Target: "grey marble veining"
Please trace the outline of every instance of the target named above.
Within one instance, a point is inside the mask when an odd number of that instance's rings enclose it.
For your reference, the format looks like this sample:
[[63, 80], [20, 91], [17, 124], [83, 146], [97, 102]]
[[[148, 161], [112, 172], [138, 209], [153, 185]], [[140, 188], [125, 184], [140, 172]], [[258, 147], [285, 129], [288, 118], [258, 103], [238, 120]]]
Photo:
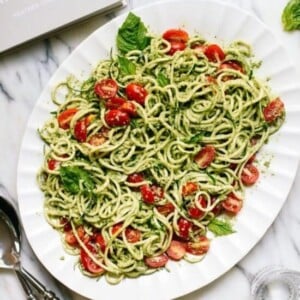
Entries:
[[[126, 8], [105, 16], [95, 16], [83, 24], [75, 25], [47, 39], [35, 42], [0, 58], [0, 174], [0, 193], [6, 197], [17, 206], [16, 179], [18, 155], [22, 138], [28, 118], [39, 95], [54, 72], [64, 60], [81, 41], [97, 28], [117, 15], [134, 8], [151, 3], [147, 0], [131, 0]], [[237, 266], [209, 285], [181, 298], [191, 300], [201, 299], [210, 300], [220, 299], [225, 300], [250, 300], [250, 282], [254, 274], [267, 265], [280, 264], [300, 271], [300, 237], [299, 233], [300, 225], [299, 203], [300, 193], [300, 172], [298, 172], [295, 183], [283, 208], [273, 224], [262, 239]], [[282, 41], [297, 67], [299, 80], [300, 66], [299, 54], [300, 46], [300, 31], [289, 35], [281, 30], [280, 15], [287, 0], [222, 0], [249, 11], [272, 28], [274, 32]], [[24, 236], [22, 250], [22, 258], [24, 266], [65, 300], [83, 300], [84, 298], [74, 293], [55, 280], [51, 276], [37, 260]], [[25, 296], [13, 272], [9, 271], [0, 271], [0, 300], [23, 300]]]

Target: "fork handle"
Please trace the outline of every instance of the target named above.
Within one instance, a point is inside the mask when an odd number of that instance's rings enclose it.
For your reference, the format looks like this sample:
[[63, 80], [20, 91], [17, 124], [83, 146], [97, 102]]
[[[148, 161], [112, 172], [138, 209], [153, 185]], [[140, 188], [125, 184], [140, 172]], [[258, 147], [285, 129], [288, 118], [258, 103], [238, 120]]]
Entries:
[[29, 284], [23, 276], [19, 270], [16, 270], [16, 274], [26, 294], [27, 300], [38, 300], [34, 294], [33, 293], [31, 288]]
[[39, 293], [43, 298], [45, 300], [60, 300], [60, 298], [55, 295], [55, 293], [50, 290], [47, 290], [45, 286], [37, 279], [25, 269], [22, 267], [21, 266], [20, 271], [23, 276]]

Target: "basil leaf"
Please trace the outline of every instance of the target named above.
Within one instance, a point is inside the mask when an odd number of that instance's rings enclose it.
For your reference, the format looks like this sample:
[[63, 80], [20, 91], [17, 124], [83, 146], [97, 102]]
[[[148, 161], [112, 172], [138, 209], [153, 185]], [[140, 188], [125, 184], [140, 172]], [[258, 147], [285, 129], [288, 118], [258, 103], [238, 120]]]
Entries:
[[126, 53], [132, 50], [142, 50], [146, 48], [150, 43], [150, 38], [147, 34], [147, 29], [144, 24], [139, 17], [130, 12], [121, 27], [119, 28], [117, 36], [117, 46], [118, 50], [122, 53]]
[[125, 57], [121, 56], [118, 56], [118, 61], [120, 70], [123, 75], [134, 75], [136, 71], [136, 65], [131, 61]]
[[208, 225], [208, 229], [217, 236], [222, 236], [231, 234], [235, 232], [235, 231], [232, 227], [232, 225], [227, 221], [215, 218], [216, 219], [212, 219], [210, 223]]
[[159, 73], [158, 73], [157, 77], [157, 81], [160, 87], [163, 87], [169, 84], [170, 82], [169, 78], [168, 78], [161, 72]]
[[86, 189], [82, 192], [90, 192], [93, 190], [94, 186], [94, 182], [89, 172], [76, 166], [74, 167], [68, 166], [66, 167], [61, 167], [60, 170], [60, 176], [65, 189], [67, 191], [73, 194], [78, 194], [80, 191], [80, 184]]
[[201, 132], [193, 136], [185, 142], [192, 144], [198, 143], [202, 141], [204, 136], [204, 132]]
[[281, 18], [284, 30], [289, 31], [300, 29], [300, 0], [290, 0], [285, 7], [282, 13], [282, 14]]

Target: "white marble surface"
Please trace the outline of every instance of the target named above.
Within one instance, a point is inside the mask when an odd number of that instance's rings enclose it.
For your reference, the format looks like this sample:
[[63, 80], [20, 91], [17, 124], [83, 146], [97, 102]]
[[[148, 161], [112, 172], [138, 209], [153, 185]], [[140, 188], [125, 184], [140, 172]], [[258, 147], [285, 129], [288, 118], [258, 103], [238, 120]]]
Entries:
[[[76, 25], [45, 40], [35, 42], [19, 50], [0, 58], [0, 193], [17, 205], [16, 178], [18, 155], [22, 136], [30, 113], [40, 93], [53, 73], [73, 49], [87, 36], [94, 30], [118, 14], [151, 2], [146, 0], [131, 0], [126, 8], [116, 13], [101, 17], [97, 16], [80, 25]], [[198, 299], [213, 300], [217, 299], [228, 300], [250, 300], [250, 284], [252, 276], [262, 268], [268, 265], [277, 264], [300, 271], [300, 237], [299, 233], [300, 225], [299, 207], [300, 185], [300, 171], [298, 171], [297, 177], [286, 203], [278, 217], [262, 239], [242, 261], [226, 274], [206, 287], [185, 296], [181, 299], [194, 300]], [[288, 33], [283, 32], [280, 21], [281, 12], [288, 0], [224, 0], [222, 1], [235, 4], [251, 12], [265, 22], [281, 40], [286, 47], [298, 70], [298, 77], [300, 81], [300, 62], [299, 58], [300, 42], [300, 32]], [[81, 296], [75, 294], [54, 280], [40, 264], [35, 257], [25, 237], [23, 241], [22, 259], [25, 267], [34, 274], [50, 288], [54, 290], [62, 299], [84, 300]], [[21, 300], [26, 298], [13, 272], [0, 270], [0, 300]]]

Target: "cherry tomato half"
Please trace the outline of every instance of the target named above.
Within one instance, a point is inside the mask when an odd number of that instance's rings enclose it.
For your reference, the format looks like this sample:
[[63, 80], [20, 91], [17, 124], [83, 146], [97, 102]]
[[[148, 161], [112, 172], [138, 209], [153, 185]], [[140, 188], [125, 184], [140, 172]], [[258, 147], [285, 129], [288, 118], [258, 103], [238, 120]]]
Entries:
[[158, 186], [145, 184], [141, 186], [140, 190], [142, 197], [142, 198], [145, 203], [152, 204], [158, 199], [162, 199], [164, 196], [164, 192], [162, 188]]
[[134, 117], [138, 114], [137, 113], [136, 105], [132, 102], [126, 101], [128, 102], [123, 103], [120, 107], [119, 109], [124, 112], [126, 112], [129, 116]]
[[208, 238], [205, 236], [199, 236], [197, 241], [193, 242], [188, 242], [186, 247], [186, 251], [194, 255], [202, 255], [208, 252], [210, 246], [210, 242]]
[[241, 176], [241, 179], [244, 184], [248, 186], [253, 185], [257, 180], [259, 176], [259, 172], [257, 168], [252, 164], [247, 164], [243, 169]]
[[47, 162], [48, 168], [49, 170], [53, 170], [58, 169], [56, 168], [60, 165], [60, 161], [58, 161], [54, 159], [49, 159]]
[[58, 119], [59, 127], [63, 129], [69, 129], [70, 127], [70, 123], [73, 117], [78, 111], [78, 109], [76, 108], [69, 108], [59, 114], [57, 118]]
[[135, 243], [139, 241], [140, 241], [141, 237], [141, 233], [140, 230], [135, 229], [131, 227], [127, 227], [125, 230], [125, 234], [126, 238], [129, 243]]
[[[188, 213], [191, 218], [193, 218], [198, 219], [203, 217], [205, 213], [205, 212], [201, 210], [195, 205], [193, 206], [192, 206], [188, 209]], [[208, 207], [207, 206], [207, 201], [205, 197], [201, 195], [200, 195], [198, 199], [197, 200], [200, 206], [204, 208]]]
[[[65, 239], [66, 243], [70, 245], [71, 246], [77, 246], [78, 244], [78, 242], [76, 238], [74, 233], [73, 232], [71, 226], [70, 229], [67, 231], [65, 231]], [[84, 226], [80, 226], [76, 229], [77, 233], [77, 234], [80, 240], [84, 240], [85, 238], [85, 231], [83, 227]]]
[[77, 141], [81, 142], [85, 142], [87, 138], [87, 122], [85, 118], [81, 119], [82, 120], [77, 121], [74, 127], [74, 135]]
[[243, 204], [242, 200], [237, 197], [234, 193], [229, 193], [225, 201], [222, 202], [222, 205], [224, 209], [228, 212], [232, 214], [237, 214], [241, 209]]
[[179, 218], [178, 222], [179, 232], [179, 236], [184, 239], [188, 239], [190, 231], [192, 227], [192, 223], [189, 221], [183, 218]]
[[98, 132], [100, 133], [97, 133], [91, 136], [90, 137], [88, 141], [88, 143], [94, 146], [99, 146], [103, 144], [107, 141], [107, 137], [105, 137], [102, 133]]
[[211, 164], [215, 157], [216, 153], [215, 148], [211, 145], [206, 145], [195, 155], [194, 159], [198, 166], [202, 169], [206, 168]]
[[143, 174], [139, 173], [135, 173], [128, 175], [127, 180], [127, 182], [132, 183], [138, 183], [144, 181], [144, 177]]
[[142, 198], [145, 203], [152, 204], [155, 202], [155, 196], [150, 186], [148, 185], [143, 185], [143, 187], [142, 185], [140, 189], [142, 197]]
[[244, 70], [240, 62], [232, 60], [228, 60], [230, 61], [223, 62], [220, 66], [219, 68], [222, 69], [233, 69], [238, 71], [242, 73], [244, 73]]
[[108, 109], [117, 109], [121, 106], [126, 102], [126, 100], [120, 97], [114, 96], [116, 97], [113, 97], [109, 99], [105, 102], [105, 107]]
[[173, 204], [170, 202], [167, 203], [163, 205], [157, 206], [157, 209], [159, 213], [165, 216], [168, 216], [170, 213], [174, 212], [175, 208]]
[[95, 243], [99, 245], [102, 252], [104, 252], [106, 248], [106, 243], [104, 238], [101, 233], [98, 233], [94, 234]]
[[185, 244], [179, 241], [173, 240], [172, 240], [169, 247], [166, 252], [169, 257], [174, 260], [178, 260], [177, 261], [183, 258], [186, 253], [186, 249]]
[[141, 84], [135, 83], [129, 83], [126, 87], [125, 91], [127, 96], [129, 100], [131, 100], [135, 101], [141, 105], [144, 105], [146, 97], [148, 94], [146, 90]]
[[191, 182], [187, 182], [182, 188], [182, 196], [185, 197], [191, 195], [197, 191], [199, 187], [197, 183]]
[[72, 230], [72, 227], [70, 221], [65, 217], [61, 217], [60, 220], [60, 224], [63, 225], [64, 232], [67, 232]]
[[[90, 256], [86, 253], [84, 249], [82, 248], [80, 252], [80, 260], [82, 265], [85, 270], [93, 274], [98, 275], [102, 274], [104, 271], [104, 269], [100, 266], [95, 263]], [[95, 251], [94, 247], [92, 245], [88, 244], [86, 244], [87, 249], [91, 252], [94, 253]]]
[[[222, 203], [220, 202], [212, 209], [212, 213], [216, 216], [217, 216], [221, 214], [223, 210]], [[217, 200], [217, 198], [216, 197], [212, 197], [211, 200], [212, 204], [214, 204]]]
[[166, 31], [165, 31], [162, 37], [166, 40], [170, 42], [174, 41], [183, 42], [181, 43], [185, 43], [187, 42], [189, 37], [188, 33], [184, 30], [180, 29], [170, 29]]
[[78, 244], [77, 240], [73, 232], [71, 231], [73, 230], [68, 230], [70, 231], [65, 232], [65, 241], [68, 245], [73, 246], [77, 246]]
[[225, 57], [225, 53], [223, 51], [221, 47], [216, 44], [212, 44], [207, 46], [204, 52], [205, 56], [207, 57], [209, 61], [215, 62], [219, 61], [223, 61]]
[[263, 113], [265, 121], [269, 123], [274, 122], [277, 118], [281, 116], [284, 110], [284, 104], [281, 100], [280, 98], [277, 98], [268, 103], [268, 105], [263, 109]]
[[96, 83], [94, 87], [94, 91], [96, 95], [103, 99], [108, 99], [113, 97], [117, 94], [118, 88], [117, 82], [115, 80], [108, 78], [109, 79], [104, 79]]
[[120, 231], [123, 225], [123, 223], [118, 223], [114, 225], [113, 224], [112, 231], [112, 235], [114, 235], [118, 233], [120, 234]]
[[172, 55], [176, 52], [178, 51], [182, 51], [186, 48], [186, 44], [182, 42], [178, 41], [171, 41], [170, 44], [171, 45], [170, 49], [167, 54]]
[[130, 118], [128, 114], [118, 109], [114, 109], [107, 111], [105, 115], [105, 120], [106, 122], [110, 127], [125, 126], [129, 125], [130, 121]]
[[146, 265], [147, 265], [152, 268], [157, 268], [164, 267], [168, 261], [168, 257], [165, 253], [157, 256], [144, 258], [146, 259], [145, 260]]

